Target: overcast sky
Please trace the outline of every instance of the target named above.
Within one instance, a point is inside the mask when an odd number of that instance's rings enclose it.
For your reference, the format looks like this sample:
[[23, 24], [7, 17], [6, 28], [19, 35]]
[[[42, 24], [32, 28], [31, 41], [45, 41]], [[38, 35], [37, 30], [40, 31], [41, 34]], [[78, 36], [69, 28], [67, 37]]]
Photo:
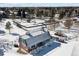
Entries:
[[75, 7], [73, 6], [78, 7], [79, 5], [79, 3], [0, 3], [0, 7], [59, 7], [68, 6], [72, 6]]

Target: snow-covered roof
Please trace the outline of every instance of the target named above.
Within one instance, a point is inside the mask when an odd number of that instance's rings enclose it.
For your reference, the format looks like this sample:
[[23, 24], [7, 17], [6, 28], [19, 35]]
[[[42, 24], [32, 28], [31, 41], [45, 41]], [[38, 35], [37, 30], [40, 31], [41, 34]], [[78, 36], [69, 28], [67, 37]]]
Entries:
[[44, 41], [48, 39], [50, 39], [50, 34], [49, 36], [48, 32], [45, 32], [41, 30], [40, 31], [32, 32], [21, 37], [23, 39], [25, 39], [29, 47], [31, 47], [31, 46]]
[[25, 40], [26, 39], [30, 38], [31, 37], [27, 35], [23, 35], [21, 38]]

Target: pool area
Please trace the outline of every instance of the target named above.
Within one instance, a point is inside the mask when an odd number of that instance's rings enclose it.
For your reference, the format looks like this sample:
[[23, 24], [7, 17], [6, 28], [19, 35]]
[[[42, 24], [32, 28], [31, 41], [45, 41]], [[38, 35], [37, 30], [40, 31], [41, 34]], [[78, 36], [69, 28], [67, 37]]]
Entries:
[[39, 50], [37, 49], [35, 53], [35, 51], [31, 53], [33, 56], [42, 56], [46, 54], [52, 50], [58, 47], [60, 47], [61, 44], [57, 42], [53, 42], [49, 44], [40, 48]]

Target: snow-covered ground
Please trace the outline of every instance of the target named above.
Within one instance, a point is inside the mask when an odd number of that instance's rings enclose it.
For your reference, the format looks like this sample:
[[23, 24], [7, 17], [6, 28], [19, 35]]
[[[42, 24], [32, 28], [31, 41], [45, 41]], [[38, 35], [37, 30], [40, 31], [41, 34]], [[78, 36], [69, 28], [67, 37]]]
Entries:
[[3, 54], [6, 54], [3, 56], [33, 56], [30, 54], [21, 54], [17, 52], [18, 48], [13, 47], [11, 50], [7, 51]]
[[[65, 32], [67, 32], [66, 35], [70, 37], [71, 35], [71, 37], [76, 36], [78, 37], [72, 39], [72, 40], [67, 41], [67, 44], [63, 43], [61, 43], [61, 46], [54, 49], [53, 49], [47, 53], [43, 55], [46, 56], [75, 56], [73, 55], [77, 56], [78, 55], [79, 57], [79, 45], [78, 47], [79, 43], [79, 39], [78, 32], [77, 33], [75, 32], [69, 32], [68, 34], [67, 29], [63, 29], [63, 26], [63, 25], [61, 23], [60, 25], [62, 25], [62, 26], [57, 28], [56, 29], [56, 30], [60, 30], [60, 29]], [[24, 30], [20, 28], [19, 28], [16, 26], [14, 24], [11, 19], [7, 19], [1, 23], [0, 24], [0, 30], [6, 31], [5, 32], [5, 34], [1, 35], [0, 34], [0, 39], [3, 39], [4, 41], [4, 39], [10, 42], [16, 43], [15, 42], [16, 40], [18, 44], [19, 35], [24, 35], [28, 32]], [[17, 49], [19, 49], [12, 46], [12, 49], [10, 49], [7, 51], [6, 51], [4, 56], [22, 56], [20, 55], [27, 56], [34, 56], [31, 54], [25, 54], [27, 55], [17, 53]], [[10, 21], [11, 22], [12, 30], [11, 28], [11, 33], [17, 34], [18, 35], [13, 35], [8, 33], [8, 30], [5, 29], [5, 25], [7, 21]], [[21, 19], [19, 23], [25, 26], [33, 26], [37, 24], [37, 23], [44, 23], [44, 21], [42, 20], [35, 21], [38, 22], [35, 24], [33, 23], [21, 22]], [[55, 31], [50, 31], [51, 36], [54, 36]], [[30, 30], [35, 30], [36, 28], [30, 28], [32, 29], [27, 29]], [[18, 22], [18, 18], [16, 21]], [[72, 29], [74, 28], [73, 26]], [[38, 28], [40, 27], [36, 27]], [[78, 29], [77, 27], [76, 29]]]
[[79, 41], [78, 41], [73, 48], [72, 53], [71, 55], [74, 56], [79, 56], [79, 49], [78, 44], [79, 46]]

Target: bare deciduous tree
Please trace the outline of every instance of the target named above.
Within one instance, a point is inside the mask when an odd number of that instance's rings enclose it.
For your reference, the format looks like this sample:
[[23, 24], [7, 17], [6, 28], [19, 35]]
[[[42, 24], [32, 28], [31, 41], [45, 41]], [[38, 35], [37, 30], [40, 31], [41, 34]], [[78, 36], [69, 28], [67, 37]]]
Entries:
[[48, 26], [49, 30], [55, 30], [57, 24], [59, 24], [59, 22], [51, 18], [48, 22], [50, 25]]
[[64, 26], [69, 30], [73, 24], [73, 21], [72, 20], [68, 18], [64, 23]]

